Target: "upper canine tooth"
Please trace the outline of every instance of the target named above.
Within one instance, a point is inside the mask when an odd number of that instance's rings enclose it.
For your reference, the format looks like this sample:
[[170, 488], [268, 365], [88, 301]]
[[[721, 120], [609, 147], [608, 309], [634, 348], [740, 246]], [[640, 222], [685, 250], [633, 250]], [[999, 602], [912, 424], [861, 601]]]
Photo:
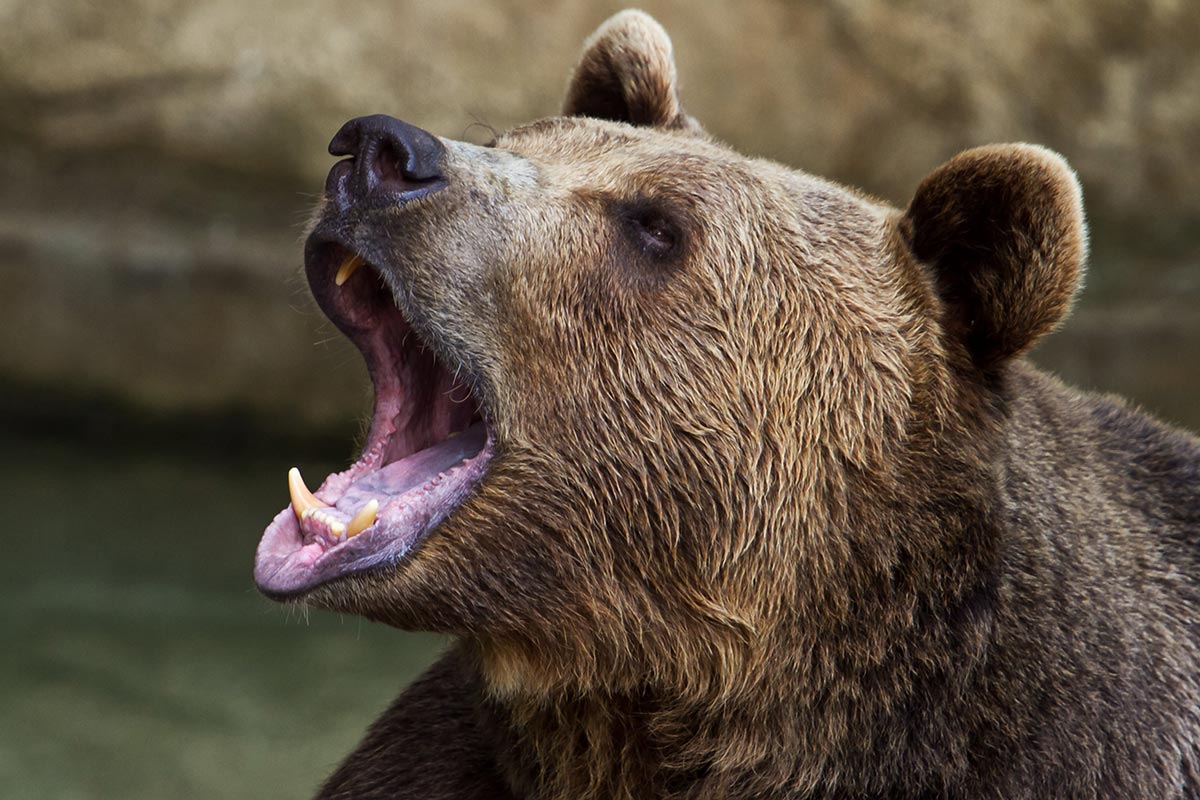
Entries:
[[368, 503], [363, 506], [355, 515], [348, 524], [346, 530], [347, 538], [354, 537], [370, 526], [375, 522], [379, 506], [377, 499], [371, 499]]
[[356, 254], [352, 254], [343, 261], [336, 274], [335, 279], [335, 285], [339, 287], [343, 285], [364, 263], [362, 257]]
[[288, 471], [288, 485], [292, 506], [298, 520], [303, 520], [306, 513], [312, 513], [317, 509], [329, 506], [315, 497], [307, 488], [298, 469], [294, 467]]

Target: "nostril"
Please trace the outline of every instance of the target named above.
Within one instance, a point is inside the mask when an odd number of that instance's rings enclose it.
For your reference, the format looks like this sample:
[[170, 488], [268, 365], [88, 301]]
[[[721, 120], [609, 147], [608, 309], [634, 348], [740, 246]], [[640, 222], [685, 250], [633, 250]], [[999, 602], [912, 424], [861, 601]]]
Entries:
[[407, 160], [407, 153], [399, 153], [393, 143], [385, 141], [379, 148], [375, 163], [376, 172], [381, 183], [406, 181], [405, 164]]
[[368, 184], [371, 190], [381, 190], [405, 195], [419, 189], [428, 182], [413, 175], [409, 168], [410, 156], [403, 143], [390, 139], [383, 139], [361, 156], [370, 160]]
[[408, 194], [442, 179], [440, 164], [441, 146], [434, 137], [410, 126], [401, 127], [401, 123], [385, 132], [370, 145], [360, 157], [368, 159], [370, 173], [368, 183], [372, 190], [376, 188], [401, 194]]

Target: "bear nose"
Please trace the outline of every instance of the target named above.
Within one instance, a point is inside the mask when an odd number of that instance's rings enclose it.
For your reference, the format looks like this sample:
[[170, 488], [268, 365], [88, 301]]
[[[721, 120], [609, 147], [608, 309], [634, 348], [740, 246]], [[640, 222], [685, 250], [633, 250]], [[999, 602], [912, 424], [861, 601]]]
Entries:
[[373, 194], [388, 194], [401, 201], [411, 199], [437, 190], [446, 184], [442, 169], [445, 149], [437, 137], [419, 128], [387, 115], [379, 114], [356, 118], [346, 122], [329, 143], [329, 152], [336, 156], [352, 156], [349, 160], [339, 162], [331, 171], [326, 183], [326, 193], [344, 209], [357, 200], [362, 200]]

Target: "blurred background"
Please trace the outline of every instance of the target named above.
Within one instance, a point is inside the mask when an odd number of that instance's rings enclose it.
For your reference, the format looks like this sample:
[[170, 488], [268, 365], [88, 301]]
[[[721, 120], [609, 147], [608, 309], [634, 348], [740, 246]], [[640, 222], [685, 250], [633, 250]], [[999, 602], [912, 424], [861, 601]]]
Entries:
[[[0, 573], [0, 796], [18, 798], [297, 797], [310, 793], [396, 692], [432, 658], [442, 642], [323, 613], [290, 613], [256, 595], [250, 580], [252, 554], [263, 527], [286, 502], [285, 469], [295, 463], [314, 478], [345, 463], [370, 398], [359, 357], [316, 312], [300, 274], [302, 226], [333, 161], [324, 148], [348, 117], [385, 111], [443, 136], [483, 142], [496, 130], [555, 113], [582, 40], [622, 4], [614, 2], [476, 2], [168, 0], [0, 0], [0, 376], [0, 501], [23, 525], [8, 530]], [[685, 106], [716, 135], [739, 149], [864, 188], [899, 206], [927, 171], [965, 147], [1007, 139], [1043, 143], [1063, 153], [1082, 177], [1091, 226], [1092, 256], [1087, 287], [1070, 322], [1033, 356], [1077, 385], [1122, 393], [1172, 422], [1200, 428], [1200, 6], [1191, 0], [958, 0], [696, 3], [643, 2], [674, 37]]]

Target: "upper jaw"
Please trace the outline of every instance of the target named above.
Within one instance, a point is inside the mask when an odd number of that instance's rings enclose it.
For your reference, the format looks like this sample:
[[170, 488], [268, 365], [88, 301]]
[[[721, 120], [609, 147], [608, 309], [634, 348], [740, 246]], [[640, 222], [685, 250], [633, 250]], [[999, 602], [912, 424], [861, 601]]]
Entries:
[[[360, 314], [370, 308], [357, 308], [346, 300], [355, 299], [341, 291], [342, 287], [336, 281], [345, 258], [356, 255], [363, 265], [369, 265], [381, 274], [388, 263], [386, 255], [378, 250], [371, 239], [360, 233], [368, 227], [357, 220], [358, 214], [349, 214], [328, 209], [313, 227], [305, 241], [304, 250], [305, 276], [314, 299], [323, 313], [369, 358], [373, 354], [360, 345], [357, 337], [370, 322]], [[396, 299], [393, 295], [391, 302], [395, 305]]]

